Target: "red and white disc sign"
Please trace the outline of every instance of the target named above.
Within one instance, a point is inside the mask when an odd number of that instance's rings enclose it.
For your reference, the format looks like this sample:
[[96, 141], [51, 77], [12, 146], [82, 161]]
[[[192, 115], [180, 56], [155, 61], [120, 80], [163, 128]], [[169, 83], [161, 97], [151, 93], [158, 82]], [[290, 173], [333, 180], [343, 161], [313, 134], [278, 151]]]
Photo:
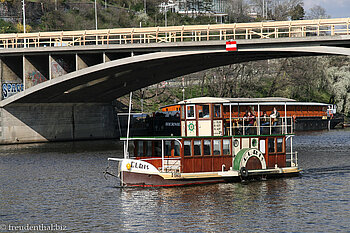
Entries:
[[237, 45], [236, 41], [226, 41], [226, 51], [237, 51]]

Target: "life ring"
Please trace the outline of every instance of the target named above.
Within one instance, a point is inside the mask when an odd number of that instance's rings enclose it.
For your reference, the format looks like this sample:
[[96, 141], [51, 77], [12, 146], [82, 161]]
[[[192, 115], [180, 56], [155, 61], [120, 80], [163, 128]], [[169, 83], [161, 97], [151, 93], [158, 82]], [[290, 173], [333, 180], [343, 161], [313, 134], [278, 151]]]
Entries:
[[248, 171], [245, 167], [241, 167], [240, 170], [240, 174], [241, 178], [245, 179], [246, 178], [249, 176]]

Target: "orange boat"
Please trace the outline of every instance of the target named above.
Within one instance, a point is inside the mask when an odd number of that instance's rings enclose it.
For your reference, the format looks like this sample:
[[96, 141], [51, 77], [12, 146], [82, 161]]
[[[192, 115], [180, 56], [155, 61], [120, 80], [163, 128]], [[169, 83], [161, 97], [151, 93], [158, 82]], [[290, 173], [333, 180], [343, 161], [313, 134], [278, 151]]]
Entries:
[[[269, 115], [275, 106], [281, 115], [293, 118], [295, 124], [294, 126], [296, 131], [316, 130], [331, 129], [344, 121], [343, 117], [337, 116], [336, 118], [336, 105], [332, 104], [319, 103], [315, 102], [299, 102], [289, 98], [273, 97], [269, 97], [265, 98], [220, 98], [231, 103], [230, 105], [226, 104], [223, 111], [223, 113], [227, 120], [231, 111], [232, 117], [239, 117], [244, 115], [247, 110], [250, 111], [255, 112], [259, 110], [262, 114], [265, 110]], [[180, 111], [180, 104], [172, 104], [174, 105], [168, 105], [160, 108], [161, 112]], [[194, 98], [187, 101], [193, 101], [203, 99], [201, 98]]]

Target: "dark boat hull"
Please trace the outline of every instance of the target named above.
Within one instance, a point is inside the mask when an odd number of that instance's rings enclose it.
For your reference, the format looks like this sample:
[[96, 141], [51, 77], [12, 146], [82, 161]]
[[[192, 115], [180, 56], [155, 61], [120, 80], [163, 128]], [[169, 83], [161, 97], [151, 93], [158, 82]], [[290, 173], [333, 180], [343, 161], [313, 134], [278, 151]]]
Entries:
[[295, 131], [310, 131], [319, 130], [334, 129], [336, 126], [344, 121], [342, 118], [327, 119], [315, 118], [297, 118], [295, 122]]

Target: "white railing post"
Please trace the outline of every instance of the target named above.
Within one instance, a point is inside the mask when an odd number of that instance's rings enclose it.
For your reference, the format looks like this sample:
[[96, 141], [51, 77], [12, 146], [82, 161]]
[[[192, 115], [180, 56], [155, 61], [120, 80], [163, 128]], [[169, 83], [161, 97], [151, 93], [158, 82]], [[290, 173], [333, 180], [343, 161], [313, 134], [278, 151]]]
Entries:
[[287, 134], [287, 105], [285, 101], [285, 127], [284, 125], [285, 130], [285, 134]]
[[260, 135], [261, 134], [260, 129], [260, 105], [258, 102], [258, 115], [257, 119], [258, 119], [257, 125], [258, 129], [257, 130], [257, 134]]
[[229, 106], [230, 116], [230, 123], [229, 127], [230, 125], [230, 131], [229, 129], [230, 135], [231, 137], [232, 135], [232, 107], [231, 102]]
[[162, 148], [162, 172], [164, 172], [164, 140], [161, 140], [162, 146], [161, 144]]

